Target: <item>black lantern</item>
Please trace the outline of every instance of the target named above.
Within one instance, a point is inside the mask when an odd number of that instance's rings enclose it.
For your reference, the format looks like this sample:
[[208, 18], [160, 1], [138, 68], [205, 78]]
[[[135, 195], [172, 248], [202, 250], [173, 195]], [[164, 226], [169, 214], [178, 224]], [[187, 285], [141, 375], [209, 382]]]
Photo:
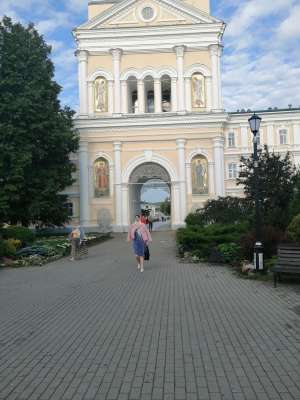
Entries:
[[260, 117], [254, 113], [248, 120], [250, 127], [251, 130], [254, 135], [255, 135], [259, 132], [261, 120], [262, 120], [261, 117]]

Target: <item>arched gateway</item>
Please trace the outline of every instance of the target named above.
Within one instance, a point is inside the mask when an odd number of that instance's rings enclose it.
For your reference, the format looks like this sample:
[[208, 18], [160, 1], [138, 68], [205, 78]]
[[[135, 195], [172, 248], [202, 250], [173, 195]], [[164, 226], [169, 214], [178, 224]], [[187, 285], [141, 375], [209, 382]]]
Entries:
[[[145, 187], [157, 190], [167, 189], [168, 193], [169, 193], [167, 197], [171, 200], [171, 179], [169, 174], [165, 168], [158, 164], [153, 162], [146, 162], [136, 167], [130, 176], [129, 181], [129, 201], [130, 213], [129, 213], [131, 221], [133, 222], [134, 216], [141, 213], [145, 206], [142, 201], [142, 192]], [[152, 208], [152, 214], [156, 212], [153, 206]]]

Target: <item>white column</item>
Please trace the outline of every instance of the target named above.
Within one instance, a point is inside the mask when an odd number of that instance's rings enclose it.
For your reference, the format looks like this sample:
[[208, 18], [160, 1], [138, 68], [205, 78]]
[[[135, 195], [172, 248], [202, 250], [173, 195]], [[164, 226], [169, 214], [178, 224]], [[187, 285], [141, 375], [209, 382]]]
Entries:
[[185, 158], [185, 146], [186, 140], [184, 139], [178, 139], [176, 140], [178, 156], [179, 168], [179, 176], [180, 198], [180, 214], [181, 218], [180, 219], [180, 223], [183, 224], [186, 216], [186, 179]]
[[114, 106], [114, 87], [113, 82], [114, 81], [110, 80], [108, 82], [108, 110], [109, 114], [113, 114]]
[[293, 126], [293, 144], [298, 147], [299, 145], [300, 147], [300, 123], [294, 123]]
[[88, 153], [88, 142], [80, 142], [79, 151], [80, 175], [80, 224], [83, 226], [88, 226], [89, 220], [89, 176]]
[[171, 194], [172, 200], [171, 212], [172, 214], [172, 225], [175, 227], [177, 227], [181, 225], [181, 221], [180, 204], [180, 190], [179, 183], [177, 182], [172, 182], [172, 196]]
[[172, 108], [172, 112], [177, 112], [178, 108], [177, 95], [177, 78], [173, 78], [172, 76], [171, 81], [171, 98]]
[[113, 59], [114, 80], [114, 113], [118, 113], [117, 114], [121, 113], [121, 95], [120, 74], [120, 66], [122, 51], [121, 49], [112, 49], [111, 52]]
[[138, 80], [137, 84], [138, 94], [138, 108], [139, 114], [145, 113], [145, 90], [144, 81], [142, 80]]
[[221, 197], [225, 196], [225, 187], [224, 154], [224, 138], [222, 137], [218, 137], [213, 139], [214, 148], [214, 152], [215, 174], [215, 191], [217, 196], [221, 196]]
[[114, 183], [115, 181], [115, 222], [117, 232], [122, 230], [121, 225], [122, 227], [122, 202], [121, 171], [121, 142], [115, 142], [113, 143], [114, 147], [114, 156], [115, 160], [114, 164], [115, 170]]
[[162, 92], [161, 83], [161, 79], [154, 79], [154, 97], [155, 113], [161, 113], [162, 111]]
[[243, 153], [247, 153], [248, 151], [248, 125], [241, 125], [241, 136], [240, 140], [241, 146], [241, 152]]
[[215, 196], [215, 164], [214, 162], [210, 162], [208, 163], [209, 171], [209, 195], [211, 196]]
[[186, 77], [185, 80], [185, 92], [186, 106], [186, 110], [189, 112], [193, 111], [192, 110], [192, 96], [191, 83], [191, 79], [190, 77]]
[[267, 145], [271, 147], [275, 146], [274, 145], [274, 127], [273, 123], [268, 123], [267, 126]]
[[223, 110], [223, 106], [222, 89], [222, 85], [221, 68], [221, 59], [223, 48], [223, 46], [219, 46], [219, 52], [217, 60], [218, 60], [218, 94], [219, 92], [218, 99], [219, 103], [218, 106], [221, 111]]
[[93, 117], [94, 115], [94, 92], [93, 88], [94, 86], [94, 82], [88, 82], [88, 113], [89, 117]]
[[122, 187], [122, 223], [123, 227], [128, 227], [129, 223], [128, 208], [129, 203], [128, 198], [128, 184], [123, 184]]
[[87, 77], [87, 68], [88, 56], [88, 52], [84, 50], [79, 50], [74, 54], [76, 54], [78, 61], [78, 67], [79, 89], [79, 111], [80, 115], [87, 115], [88, 113], [88, 98]]
[[221, 47], [218, 45], [212, 45], [208, 48], [210, 48], [210, 52], [212, 71], [212, 106], [213, 110], [219, 111], [222, 107], [221, 106], [221, 101], [220, 97], [221, 93], [221, 84], [220, 80], [221, 76], [220, 68], [221, 64], [220, 63]]
[[184, 55], [185, 47], [183, 46], [175, 46], [175, 50], [177, 59], [177, 68], [178, 82], [177, 80], [178, 86], [178, 97], [177, 95], [178, 103], [178, 111], [185, 111], [186, 107], [185, 106], [185, 97], [184, 76]]
[[121, 103], [122, 108], [122, 112], [123, 114], [127, 114], [128, 112], [128, 88], [127, 81], [123, 81], [121, 82], [122, 96], [122, 105]]
[[187, 193], [188, 195], [192, 195], [192, 184], [191, 167], [191, 162], [187, 162], [186, 165], [186, 173], [187, 189]]
[[212, 109], [212, 79], [210, 76], [206, 76], [208, 77], [205, 77], [205, 86], [206, 104], [206, 108], [209, 113]]

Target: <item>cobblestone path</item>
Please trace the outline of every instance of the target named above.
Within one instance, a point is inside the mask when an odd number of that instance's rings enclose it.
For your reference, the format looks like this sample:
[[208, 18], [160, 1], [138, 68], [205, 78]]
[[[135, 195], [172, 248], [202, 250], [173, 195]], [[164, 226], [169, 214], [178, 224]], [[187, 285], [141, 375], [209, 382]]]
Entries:
[[7, 400], [82, 400], [253, 400], [281, 400], [300, 400], [300, 305], [299, 286], [280, 285], [275, 291], [271, 284], [238, 279], [227, 267], [180, 264], [175, 256], [173, 233], [154, 233], [154, 241], [151, 251], [151, 260], [143, 274], [136, 270], [130, 248], [123, 235], [118, 235], [112, 240], [91, 249], [88, 259], [73, 263], [63, 260], [44, 267], [0, 271], [0, 400]]

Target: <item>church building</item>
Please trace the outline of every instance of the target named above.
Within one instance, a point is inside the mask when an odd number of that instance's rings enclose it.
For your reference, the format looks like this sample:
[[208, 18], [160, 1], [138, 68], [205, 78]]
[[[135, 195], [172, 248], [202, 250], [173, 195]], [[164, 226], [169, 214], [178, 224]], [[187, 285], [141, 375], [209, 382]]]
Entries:
[[[74, 30], [79, 68], [79, 85], [80, 107], [74, 124], [80, 135], [80, 150], [72, 159], [77, 167], [76, 183], [67, 191], [74, 223], [79, 222], [87, 228], [96, 229], [109, 221], [114, 231], [125, 231], [141, 207], [141, 193], [144, 184], [150, 181], [163, 183], [169, 189], [171, 205], [171, 220], [172, 228], [183, 226], [186, 215], [193, 210], [200, 208], [209, 199], [227, 195], [238, 196], [244, 195], [242, 188], [236, 185], [240, 156], [250, 156], [253, 148], [252, 134], [248, 126], [248, 118], [253, 114], [246, 111], [230, 113], [224, 111], [222, 102], [221, 77], [222, 38], [225, 28], [224, 22], [210, 15], [210, 0], [94, 0], [88, 4], [88, 21]], [[284, 110], [272, 109], [259, 112], [262, 122], [259, 140], [261, 145], [268, 144], [270, 149], [280, 153], [291, 152], [296, 164], [300, 164], [300, 109], [288, 108]]]

